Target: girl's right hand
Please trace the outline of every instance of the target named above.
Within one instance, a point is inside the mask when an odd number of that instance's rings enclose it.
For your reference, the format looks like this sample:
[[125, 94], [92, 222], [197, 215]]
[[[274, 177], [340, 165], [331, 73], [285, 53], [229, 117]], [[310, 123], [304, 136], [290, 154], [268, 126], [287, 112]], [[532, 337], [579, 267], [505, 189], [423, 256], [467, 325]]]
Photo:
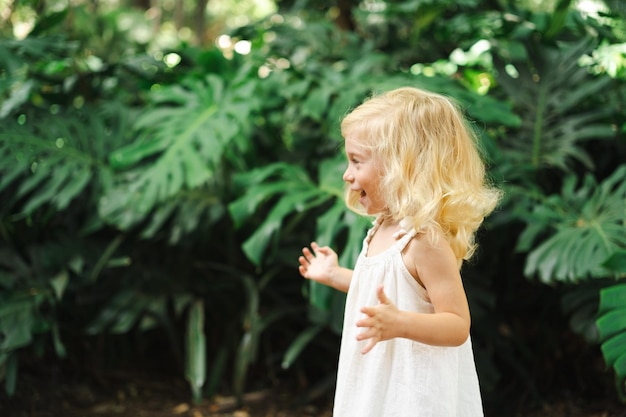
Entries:
[[312, 251], [306, 247], [302, 250], [303, 255], [298, 258], [300, 264], [299, 271], [304, 278], [313, 280], [322, 284], [328, 285], [332, 285], [333, 275], [338, 271], [338, 257], [335, 251], [328, 246], [320, 247], [316, 242], [312, 242], [311, 247]]

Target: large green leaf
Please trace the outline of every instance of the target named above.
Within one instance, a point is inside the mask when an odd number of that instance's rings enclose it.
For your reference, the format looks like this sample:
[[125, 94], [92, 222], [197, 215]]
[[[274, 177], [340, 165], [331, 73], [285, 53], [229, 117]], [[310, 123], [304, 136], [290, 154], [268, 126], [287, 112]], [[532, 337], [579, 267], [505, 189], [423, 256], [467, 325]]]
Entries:
[[617, 390], [622, 400], [626, 402], [626, 284], [618, 283], [604, 289], [600, 293], [600, 305], [596, 322], [600, 335], [602, 353], [608, 366], [612, 367], [615, 372]]
[[530, 250], [526, 263], [524, 272], [528, 276], [538, 275], [542, 281], [549, 283], [555, 281], [574, 281], [589, 277], [608, 277], [613, 273], [605, 267], [605, 262], [613, 253], [626, 246], [626, 235], [624, 225], [626, 215], [624, 208], [626, 197], [626, 166], [621, 166], [609, 177], [599, 184], [591, 175], [587, 175], [579, 188], [575, 188], [576, 178], [571, 174], [565, 182], [561, 194], [551, 196], [536, 206], [528, 219], [529, 226], [519, 239], [519, 249], [532, 247], [540, 232], [549, 234], [547, 238]]
[[291, 344], [285, 353], [282, 361], [281, 366], [284, 370], [290, 368], [293, 363], [305, 348], [323, 329], [323, 327], [319, 325], [312, 325], [301, 332]]
[[[494, 61], [497, 71], [499, 84], [513, 101], [515, 111], [524, 115], [520, 129], [505, 136], [503, 144], [503, 162], [515, 167], [525, 163], [536, 170], [540, 168], [555, 168], [566, 171], [577, 161], [592, 169], [594, 162], [583, 145], [585, 141], [608, 139], [616, 134], [609, 117], [617, 111], [615, 107], [604, 103], [606, 92], [610, 88], [611, 78], [607, 76], [592, 76], [587, 69], [580, 65], [580, 59], [592, 49], [595, 41], [591, 39], [584, 39], [571, 43], [561, 43], [556, 46], [540, 44], [532, 37], [525, 42], [527, 54], [517, 59], [507, 59], [507, 44], [496, 44]], [[553, 29], [558, 31], [559, 26], [555, 21]], [[512, 168], [512, 175], [519, 175], [516, 170]]]
[[[24, 118], [4, 122], [0, 127], [0, 191], [8, 194], [4, 210], [12, 209], [15, 214], [28, 215], [44, 207], [51, 207], [59, 211], [64, 210], [81, 195], [91, 196], [87, 193], [106, 187], [105, 180], [109, 177], [108, 168], [102, 164], [105, 158], [106, 146], [121, 142], [128, 114], [122, 108], [114, 109], [113, 103], [96, 107], [89, 107], [59, 115], [39, 112], [21, 116]], [[13, 194], [8, 193], [9, 187], [15, 190]]]
[[129, 332], [135, 327], [143, 331], [153, 329], [157, 324], [165, 325], [168, 298], [164, 295], [156, 295], [141, 293], [134, 290], [126, 289], [128, 290], [120, 290], [102, 309], [91, 323], [87, 327], [86, 332], [90, 334], [98, 334], [108, 332], [115, 334], [124, 334]]
[[2, 341], [0, 343], [0, 352], [10, 352], [19, 348], [26, 346], [31, 343], [36, 319], [36, 301], [31, 297], [21, 297], [13, 300], [4, 300], [0, 309], [0, 330], [3, 335]]
[[[339, 251], [339, 262], [342, 266], [353, 268], [361, 248], [361, 244], [366, 232], [367, 228], [371, 226], [371, 219], [357, 215], [346, 208], [343, 198], [344, 185], [342, 175], [346, 165], [343, 154], [336, 157], [325, 160], [320, 164], [319, 173], [319, 188], [334, 197], [332, 205], [317, 218], [317, 229], [316, 240], [319, 244], [332, 246]], [[309, 281], [309, 299], [312, 309], [308, 315], [313, 323], [320, 323], [329, 324], [334, 331], [341, 333], [345, 294], [313, 281]], [[337, 247], [338, 242], [343, 242], [342, 247]]]
[[202, 399], [202, 388], [206, 379], [206, 370], [207, 366], [206, 359], [206, 337], [204, 327], [204, 304], [203, 300], [197, 300], [192, 303], [187, 320], [186, 345], [186, 360], [185, 375], [189, 383], [192, 393], [192, 397], [195, 404], [199, 404]]
[[[253, 79], [246, 79], [244, 75], [229, 84], [223, 79], [209, 73], [204, 79], [186, 78], [179, 84], [161, 88], [150, 96], [152, 105], [141, 114], [136, 123], [135, 127], [140, 136], [135, 142], [117, 150], [110, 155], [111, 166], [121, 171], [116, 184], [101, 200], [100, 213], [108, 221], [122, 229], [127, 229], [142, 221], [150, 219], [156, 210], [178, 193], [206, 189], [225, 180], [216, 175], [226, 163], [229, 156], [244, 153], [251, 144], [246, 137], [252, 126], [249, 122], [260, 104], [254, 94], [255, 83]], [[168, 215], [162, 213], [158, 222], [153, 222], [147, 235], [153, 235], [154, 229]], [[175, 207], [169, 207], [169, 211], [174, 211]]]
[[[244, 242], [243, 249], [250, 260], [257, 264], [262, 264], [262, 258], [270, 242], [281, 230], [286, 218], [292, 214], [305, 213], [324, 204], [328, 206], [317, 218], [317, 233], [316, 240], [322, 245], [334, 246], [340, 253], [339, 263], [351, 268], [356, 261], [366, 230], [371, 224], [371, 220], [348, 211], [343, 200], [343, 186], [342, 173], [345, 168], [344, 156], [340, 154], [319, 163], [319, 185], [313, 183], [301, 166], [282, 163], [274, 164], [241, 174], [237, 178], [238, 185], [248, 191], [229, 206], [230, 213], [235, 223], [240, 226], [259, 215], [263, 203], [272, 202], [273, 204], [249, 238]], [[337, 332], [341, 332], [343, 305], [346, 295], [328, 287], [310, 281], [308, 291], [311, 308], [309, 316], [314, 323], [329, 325]], [[341, 241], [342, 247], [335, 247]]]
[[276, 202], [253, 233], [243, 244], [243, 250], [253, 263], [260, 265], [266, 248], [276, 233], [280, 231], [284, 219], [291, 214], [304, 212], [325, 202], [331, 196], [316, 187], [301, 166], [278, 163], [254, 170], [239, 176], [237, 180], [247, 191], [238, 199], [229, 205], [229, 210], [235, 224], [240, 224], [256, 215], [259, 211], [260, 204], [276, 197]]

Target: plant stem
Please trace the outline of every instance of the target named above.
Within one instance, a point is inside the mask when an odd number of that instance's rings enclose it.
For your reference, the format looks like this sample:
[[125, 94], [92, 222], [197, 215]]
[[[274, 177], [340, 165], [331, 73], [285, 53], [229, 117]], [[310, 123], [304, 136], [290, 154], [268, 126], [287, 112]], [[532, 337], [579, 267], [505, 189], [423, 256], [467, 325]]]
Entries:
[[539, 96], [537, 106], [537, 110], [534, 129], [533, 138], [532, 163], [533, 167], [537, 168], [540, 162], [541, 142], [544, 117], [544, 113], [546, 106], [546, 91], [544, 88], [540, 88], [539, 92]]

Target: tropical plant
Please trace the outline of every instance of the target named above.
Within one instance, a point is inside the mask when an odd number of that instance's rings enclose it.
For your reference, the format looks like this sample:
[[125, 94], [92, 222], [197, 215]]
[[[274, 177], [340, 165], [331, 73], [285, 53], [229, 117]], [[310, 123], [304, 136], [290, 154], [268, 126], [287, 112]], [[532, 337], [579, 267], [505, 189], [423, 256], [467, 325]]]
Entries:
[[[9, 337], [0, 349], [0, 373], [5, 376], [8, 393], [13, 392], [17, 377], [18, 352], [33, 347], [43, 354], [49, 335], [58, 356], [64, 356], [77, 332], [65, 325], [61, 312], [80, 307], [86, 322], [73, 324], [86, 327], [98, 306], [81, 304], [80, 300], [89, 299], [91, 290], [98, 294], [98, 278], [112, 267], [128, 266], [129, 258], [118, 251], [126, 236], [107, 227], [98, 214], [99, 200], [113, 184], [114, 172], [107, 161], [110, 153], [130, 140], [131, 121], [135, 112], [127, 100], [134, 92], [129, 88], [123, 90], [129, 94], [111, 97], [117, 85], [125, 85], [131, 74], [140, 79], [148, 73], [128, 62], [92, 66], [97, 59], [83, 55], [78, 42], [54, 33], [68, 16], [68, 9], [41, 17], [27, 38], [20, 40], [1, 40], [0, 57], [4, 67], [1, 95], [5, 98], [0, 113], [0, 194], [4, 203], [0, 213], [0, 229], [2, 233], [2, 288], [3, 310], [0, 331]], [[133, 322], [118, 319], [118, 333], [131, 326]], [[118, 301], [125, 294], [122, 289], [119, 294], [113, 293], [113, 298]]]
[[[250, 126], [246, 120], [253, 117], [259, 102], [253, 99], [255, 84], [250, 78], [248, 69], [244, 69], [239, 77], [234, 79], [230, 85], [225, 85], [225, 80], [209, 73], [204, 80], [193, 78], [182, 80], [180, 84], [164, 87], [147, 97], [151, 105], [140, 115], [135, 124], [138, 140], [113, 152], [110, 157], [112, 168], [123, 173], [101, 201], [100, 212], [104, 219], [124, 231], [147, 219], [153, 219], [144, 229], [144, 237], [152, 237], [171, 216], [179, 219], [175, 224], [186, 226], [181, 230], [176, 230], [177, 235], [171, 235], [172, 242], [195, 229], [196, 224], [184, 222], [191, 217], [197, 220], [202, 211], [207, 210], [207, 215], [215, 221], [219, 216], [219, 212], [211, 216], [211, 211], [220, 210], [220, 198], [228, 186], [228, 177], [225, 173], [224, 159], [237, 163], [242, 159], [235, 156], [249, 152], [247, 137]], [[185, 192], [189, 193], [188, 198], [193, 201], [197, 215], [189, 216], [182, 204], [188, 199], [176, 199], [172, 197]], [[198, 205], [200, 196], [192, 193], [207, 186], [211, 187], [212, 192], [205, 192], [206, 203]]]
[[[337, 32], [325, 25], [313, 29], [321, 31], [314, 44], [310, 38], [302, 43], [270, 42], [266, 45], [272, 62], [284, 61], [291, 64], [286, 68], [275, 68], [265, 81], [271, 85], [284, 86], [273, 88], [285, 104], [282, 144], [292, 152], [282, 155], [282, 160], [238, 175], [236, 183], [243, 192], [228, 208], [236, 226], [252, 230], [241, 247], [249, 260], [261, 268], [284, 257], [284, 252], [293, 253], [294, 260], [300, 248], [312, 239], [335, 247], [341, 255], [340, 264], [353, 266], [370, 219], [358, 217], [346, 211], [343, 200], [342, 174], [345, 164], [340, 148], [339, 121], [342, 115], [373, 92], [409, 85], [419, 86], [447, 94], [458, 99], [471, 118], [480, 123], [499, 123], [513, 128], [521, 123], [507, 104], [479, 94], [448, 78], [416, 76], [386, 68], [389, 63], [371, 49], [370, 42], [359, 43], [354, 34]], [[304, 329], [284, 354], [283, 367], [290, 367], [306, 347], [315, 341], [314, 337], [325, 327], [330, 327], [336, 334], [340, 333], [342, 324], [344, 295], [327, 287], [311, 282], [304, 289], [309, 301], [310, 326]], [[320, 67], [319, 62], [305, 59], [302, 45], [313, 44], [307, 51], [326, 44], [328, 36], [332, 41], [339, 37], [341, 48], [324, 49], [318, 53], [329, 67]], [[480, 130], [486, 150], [493, 147], [487, 132]], [[289, 25], [281, 25], [271, 30], [292, 33]], [[302, 240], [295, 240], [293, 230], [309, 230], [309, 235], [298, 233]], [[305, 225], [315, 219], [315, 231]]]
[[[615, 284], [601, 290], [597, 323], [602, 352], [608, 367], [612, 367], [615, 374], [615, 381], [616, 389], [622, 401], [626, 402], [626, 349], [624, 349], [626, 342], [626, 312], [624, 307], [626, 299], [626, 284]], [[624, 257], [624, 250], [619, 254], [622, 260]], [[621, 270], [623, 275], [625, 270], [622, 265]]]
[[[587, 174], [581, 187], [576, 189], [576, 177], [570, 174], [564, 182], [560, 195], [549, 196], [543, 201], [538, 201], [528, 219], [528, 225], [518, 240], [518, 249], [524, 251], [531, 250], [526, 262], [525, 273], [529, 276], [538, 275], [543, 282], [575, 282], [582, 279], [611, 276], [610, 271], [603, 265], [620, 248], [626, 247], [626, 237], [624, 233], [626, 186], [624, 179], [626, 167], [622, 166], [599, 185], [591, 175]], [[534, 245], [543, 232], [544, 239], [541, 245]], [[544, 238], [547, 231], [551, 231], [548, 238]]]
[[[625, 374], [622, 357], [626, 354], [622, 340], [626, 337], [623, 306], [620, 302], [623, 296], [623, 285], [605, 279], [624, 279], [621, 262], [626, 245], [626, 180], [626, 166], [622, 165], [599, 185], [589, 173], [576, 189], [576, 177], [571, 174], [565, 180], [560, 194], [551, 195], [537, 203], [527, 219], [527, 227], [518, 239], [518, 250], [528, 252], [524, 273], [529, 277], [538, 276], [545, 284], [564, 283], [571, 285], [590, 280], [601, 280], [602, 286], [585, 288], [574, 297], [564, 298], [564, 307], [575, 319], [573, 327], [591, 342], [602, 342], [602, 349], [608, 365], [614, 367], [619, 392], [623, 399]], [[600, 291], [599, 310], [597, 292]], [[596, 310], [599, 315], [594, 324]]]
[[[572, 9], [569, 0], [556, 3], [553, 15], [519, 13], [517, 19], [509, 19], [502, 28], [513, 33], [492, 40], [492, 56], [496, 74], [493, 94], [504, 94], [518, 114], [523, 115], [520, 129], [502, 132], [497, 157], [497, 174], [507, 179], [506, 211], [526, 225], [517, 239], [517, 252], [526, 253], [524, 273], [528, 278], [538, 277], [545, 284], [564, 288], [562, 303], [564, 313], [570, 316], [570, 326], [592, 343], [598, 343], [598, 330], [595, 319], [599, 296], [615, 274], [605, 266], [606, 260], [624, 246], [624, 167], [616, 168], [620, 158], [599, 160], [590, 143], [611, 148], [618, 133], [616, 126], [623, 124], [618, 103], [623, 92], [623, 83], [604, 72], [593, 70], [589, 58], [598, 45], [596, 38], [586, 34], [585, 29], [595, 25], [593, 18], [585, 24], [580, 14]], [[593, 170], [606, 177], [599, 187], [593, 175], [584, 172]], [[623, 374], [615, 367], [619, 380]], [[612, 36], [603, 31], [606, 40]]]
[[[623, 270], [623, 168], [624, 98], [623, 65], [608, 66], [619, 50], [619, 12], [594, 19], [577, 12], [567, 0], [544, 3], [508, 1], [368, 1], [339, 3], [336, 9], [317, 1], [280, 1], [281, 13], [230, 32], [230, 49], [192, 47], [163, 36], [149, 40], [141, 36], [157, 27], [138, 11], [91, 2], [41, 15], [27, 38], [0, 40], [0, 232], [0, 372], [9, 393], [15, 389], [19, 359], [26, 349], [40, 353], [50, 348], [61, 356], [97, 338], [101, 350], [123, 337], [131, 348], [127, 355], [141, 356], [154, 338], [165, 338], [170, 351], [161, 352], [188, 381], [193, 401], [227, 390], [241, 401], [246, 388], [276, 381], [279, 372], [316, 368], [315, 374], [332, 374], [343, 308], [343, 294], [302, 280], [294, 264], [302, 246], [314, 238], [339, 250], [342, 264], [352, 265], [369, 221], [344, 210], [341, 178], [344, 165], [338, 124], [343, 114], [373, 92], [405, 85], [421, 86], [456, 98], [476, 126], [495, 181], [506, 188], [506, 202], [486, 223], [479, 237], [482, 251], [463, 271], [474, 320], [475, 345], [482, 386], [500, 398], [499, 367], [505, 363], [526, 386], [534, 382], [527, 363], [555, 346], [547, 342], [541, 354], [530, 349], [523, 330], [543, 326], [544, 334], [557, 334], [535, 314], [516, 329], [502, 313], [527, 307], [508, 283], [523, 272], [557, 291], [573, 329], [601, 347], [622, 389], [624, 371], [622, 286]], [[13, 8], [53, 10], [52, 2], [11, 2]], [[96, 366], [114, 365], [112, 357], [90, 347]], [[251, 47], [245, 56], [232, 49], [239, 41]], [[315, 349], [314, 363], [302, 360], [308, 349]], [[327, 389], [334, 380], [330, 376], [321, 383]]]
[[514, 103], [514, 109], [524, 116], [521, 127], [516, 133], [503, 138], [502, 155], [503, 169], [507, 169], [506, 176], [517, 183], [525, 178], [532, 179], [526, 173], [554, 169], [565, 171], [572, 169], [575, 163], [580, 163], [587, 169], [594, 169], [594, 163], [585, 147], [586, 141], [613, 138], [616, 130], [611, 126], [610, 118], [615, 111], [614, 107], [605, 105], [607, 97], [599, 93], [608, 89], [614, 80], [607, 76], [593, 77], [585, 67], [579, 65], [580, 58], [594, 47], [592, 41], [584, 39], [570, 45], [564, 43], [558, 46], [535, 44], [513, 48], [509, 45], [502, 45], [506, 51], [497, 46], [495, 51], [510, 56], [516, 49], [520, 55], [504, 60], [495, 55], [494, 63], [498, 74], [497, 81]]

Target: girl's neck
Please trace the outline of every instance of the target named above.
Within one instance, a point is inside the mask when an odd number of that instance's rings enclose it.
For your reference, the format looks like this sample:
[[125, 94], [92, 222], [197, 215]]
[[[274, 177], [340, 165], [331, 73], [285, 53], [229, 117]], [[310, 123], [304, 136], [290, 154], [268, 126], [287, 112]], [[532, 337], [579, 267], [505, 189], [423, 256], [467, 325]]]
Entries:
[[398, 225], [399, 221], [394, 220], [393, 216], [391, 214], [387, 213], [383, 213], [378, 216], [377, 222], [379, 226], [379, 228], [384, 228], [386, 229], [393, 226], [394, 227]]
[[368, 246], [367, 256], [374, 256], [387, 250], [395, 243], [396, 239], [395, 237], [400, 228], [399, 223], [389, 216], [385, 218], [378, 218], [376, 227], [369, 239]]

